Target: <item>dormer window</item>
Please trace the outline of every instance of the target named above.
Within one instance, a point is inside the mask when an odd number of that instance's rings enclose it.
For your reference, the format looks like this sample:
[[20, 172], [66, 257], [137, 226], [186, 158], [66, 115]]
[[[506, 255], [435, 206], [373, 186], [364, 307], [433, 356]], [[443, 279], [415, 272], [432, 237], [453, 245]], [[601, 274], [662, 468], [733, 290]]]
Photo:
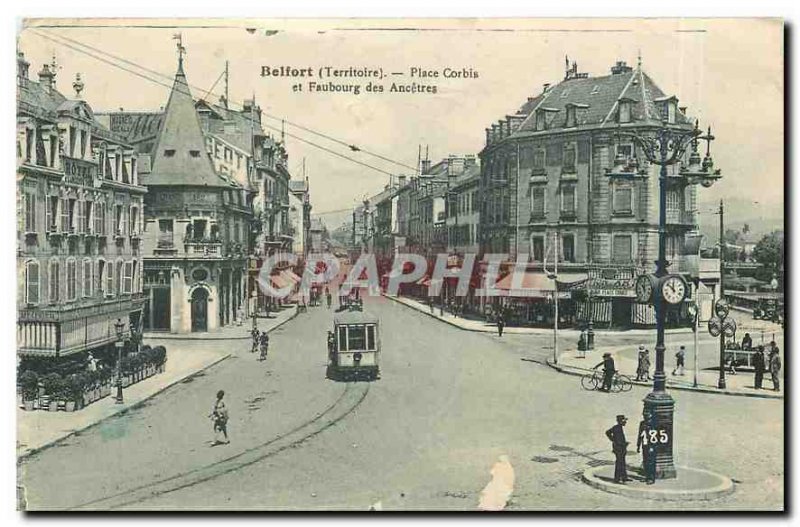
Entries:
[[638, 101], [627, 97], [623, 97], [618, 100], [617, 119], [619, 123], [630, 123], [632, 120], [632, 105]]
[[673, 96], [671, 97], [656, 99], [655, 101], [659, 106], [662, 120], [668, 124], [674, 124], [676, 121], [678, 99]]
[[576, 126], [576, 110], [574, 106], [568, 106], [566, 109], [566, 127], [572, 127]]
[[200, 157], [200, 151], [198, 150], [190, 150], [189, 152], [191, 157], [197, 158]]
[[175, 154], [175, 149], [165, 149], [164, 152], [165, 157], [173, 157]]
[[599, 85], [594, 85], [590, 93], [590, 95], [594, 95], [599, 93], [600, 90]]
[[542, 131], [546, 129], [546, 113], [541, 110], [537, 110], [536, 115], [536, 131]]
[[589, 106], [585, 104], [575, 103], [567, 103], [565, 107], [566, 113], [565, 127], [573, 127], [577, 126], [577, 109], [585, 109], [589, 107]]

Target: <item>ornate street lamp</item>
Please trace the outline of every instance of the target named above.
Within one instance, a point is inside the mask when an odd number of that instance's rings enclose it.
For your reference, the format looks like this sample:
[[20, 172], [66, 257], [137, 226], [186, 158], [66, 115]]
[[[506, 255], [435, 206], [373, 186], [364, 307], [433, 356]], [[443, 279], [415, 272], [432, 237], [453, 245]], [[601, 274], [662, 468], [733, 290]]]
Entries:
[[117, 392], [115, 400], [116, 404], [124, 404], [122, 387], [121, 368], [122, 351], [124, 344], [124, 333], [125, 325], [119, 317], [114, 326], [117, 338], [115, 344], [117, 351], [117, 367], [116, 378]]
[[[656, 447], [656, 476], [660, 479], [676, 478], [676, 472], [673, 460], [673, 433], [674, 401], [665, 388], [666, 376], [664, 370], [666, 313], [669, 306], [663, 288], [670, 276], [668, 269], [670, 263], [666, 258], [667, 192], [670, 185], [669, 166], [680, 163], [688, 146], [692, 148], [688, 165], [682, 166], [679, 175], [688, 184], [699, 184], [709, 188], [720, 176], [720, 170], [714, 170], [710, 152], [710, 142], [713, 138], [710, 133], [702, 138], [697, 122], [692, 130], [664, 122], [650, 134], [624, 134], [632, 139], [649, 163], [659, 166], [659, 230], [658, 257], [655, 274], [651, 283], [654, 284], [651, 302], [655, 306], [657, 331], [655, 351], [656, 357], [653, 390], [644, 400], [644, 412], [653, 416], [659, 433], [659, 442]], [[615, 158], [615, 168], [606, 172], [610, 175], [641, 175], [646, 172], [646, 167], [640, 168], [638, 162], [617, 166], [620, 160]], [[706, 158], [700, 163], [697, 147], [698, 138], [709, 141]]]

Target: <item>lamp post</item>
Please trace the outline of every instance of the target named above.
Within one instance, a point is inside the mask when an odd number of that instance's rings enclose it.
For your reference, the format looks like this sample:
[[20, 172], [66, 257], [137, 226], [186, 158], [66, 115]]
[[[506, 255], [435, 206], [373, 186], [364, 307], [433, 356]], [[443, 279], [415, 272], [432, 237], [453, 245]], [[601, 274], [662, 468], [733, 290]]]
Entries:
[[116, 377], [117, 393], [115, 399], [116, 404], [124, 404], [122, 387], [121, 366], [122, 351], [124, 344], [124, 340], [123, 340], [125, 324], [118, 318], [114, 325], [117, 338], [115, 344], [117, 351], [117, 368]]
[[[719, 170], [714, 170], [709, 150], [701, 164], [697, 148], [697, 140], [701, 133], [696, 122], [693, 129], [671, 125], [666, 121], [649, 135], [629, 134], [650, 163], [660, 167], [659, 174], [659, 219], [658, 258], [656, 262], [655, 278], [660, 279], [668, 275], [669, 263], [666, 258], [667, 230], [667, 191], [670, 185], [668, 167], [680, 163], [686, 150], [691, 144], [692, 150], [688, 165], [681, 167], [680, 176], [687, 184], [699, 183], [706, 187], [710, 186], [719, 177]], [[668, 479], [677, 477], [673, 459], [673, 433], [674, 401], [665, 388], [666, 377], [664, 369], [665, 349], [665, 332], [667, 305], [660, 292], [656, 291], [652, 300], [655, 308], [657, 332], [655, 349], [656, 357], [653, 391], [644, 398], [644, 412], [653, 415], [658, 430], [663, 432], [664, 439], [656, 446], [656, 477], [660, 479]], [[709, 130], [708, 140], [714, 139]]]

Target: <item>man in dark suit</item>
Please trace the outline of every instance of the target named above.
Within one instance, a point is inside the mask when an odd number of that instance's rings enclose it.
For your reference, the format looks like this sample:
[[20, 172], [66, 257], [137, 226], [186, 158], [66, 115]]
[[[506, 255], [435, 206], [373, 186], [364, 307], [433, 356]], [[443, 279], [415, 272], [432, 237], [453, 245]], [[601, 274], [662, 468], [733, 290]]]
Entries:
[[603, 366], [603, 381], [602, 386], [598, 389], [601, 391], [610, 392], [613, 382], [614, 375], [616, 371], [614, 359], [610, 353], [603, 353], [603, 360], [594, 367], [594, 370], [601, 366]]
[[766, 365], [763, 346], [758, 346], [757, 350], [753, 357], [753, 365], [755, 372], [755, 376], [754, 383], [756, 389], [762, 389], [763, 377], [766, 369]]
[[616, 415], [617, 424], [606, 431], [606, 435], [612, 443], [612, 451], [615, 456], [615, 462], [614, 483], [624, 483], [631, 480], [627, 476], [626, 457], [628, 443], [625, 436], [624, 427], [627, 422], [627, 418], [623, 415]]

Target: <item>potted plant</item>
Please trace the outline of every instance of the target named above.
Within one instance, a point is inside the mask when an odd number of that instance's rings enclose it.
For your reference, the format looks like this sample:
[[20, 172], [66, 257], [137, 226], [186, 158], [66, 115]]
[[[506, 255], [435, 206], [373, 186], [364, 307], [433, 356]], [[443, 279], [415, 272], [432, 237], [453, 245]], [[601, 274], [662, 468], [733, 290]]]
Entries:
[[48, 401], [47, 406], [49, 411], [53, 412], [57, 411], [58, 405], [58, 399], [61, 394], [62, 384], [62, 380], [59, 374], [54, 372], [45, 376], [43, 380], [43, 384]]
[[38, 390], [39, 378], [35, 371], [27, 370], [20, 375], [20, 385], [22, 392], [23, 404], [25, 410], [30, 411], [34, 409], [34, 404], [38, 396]]

